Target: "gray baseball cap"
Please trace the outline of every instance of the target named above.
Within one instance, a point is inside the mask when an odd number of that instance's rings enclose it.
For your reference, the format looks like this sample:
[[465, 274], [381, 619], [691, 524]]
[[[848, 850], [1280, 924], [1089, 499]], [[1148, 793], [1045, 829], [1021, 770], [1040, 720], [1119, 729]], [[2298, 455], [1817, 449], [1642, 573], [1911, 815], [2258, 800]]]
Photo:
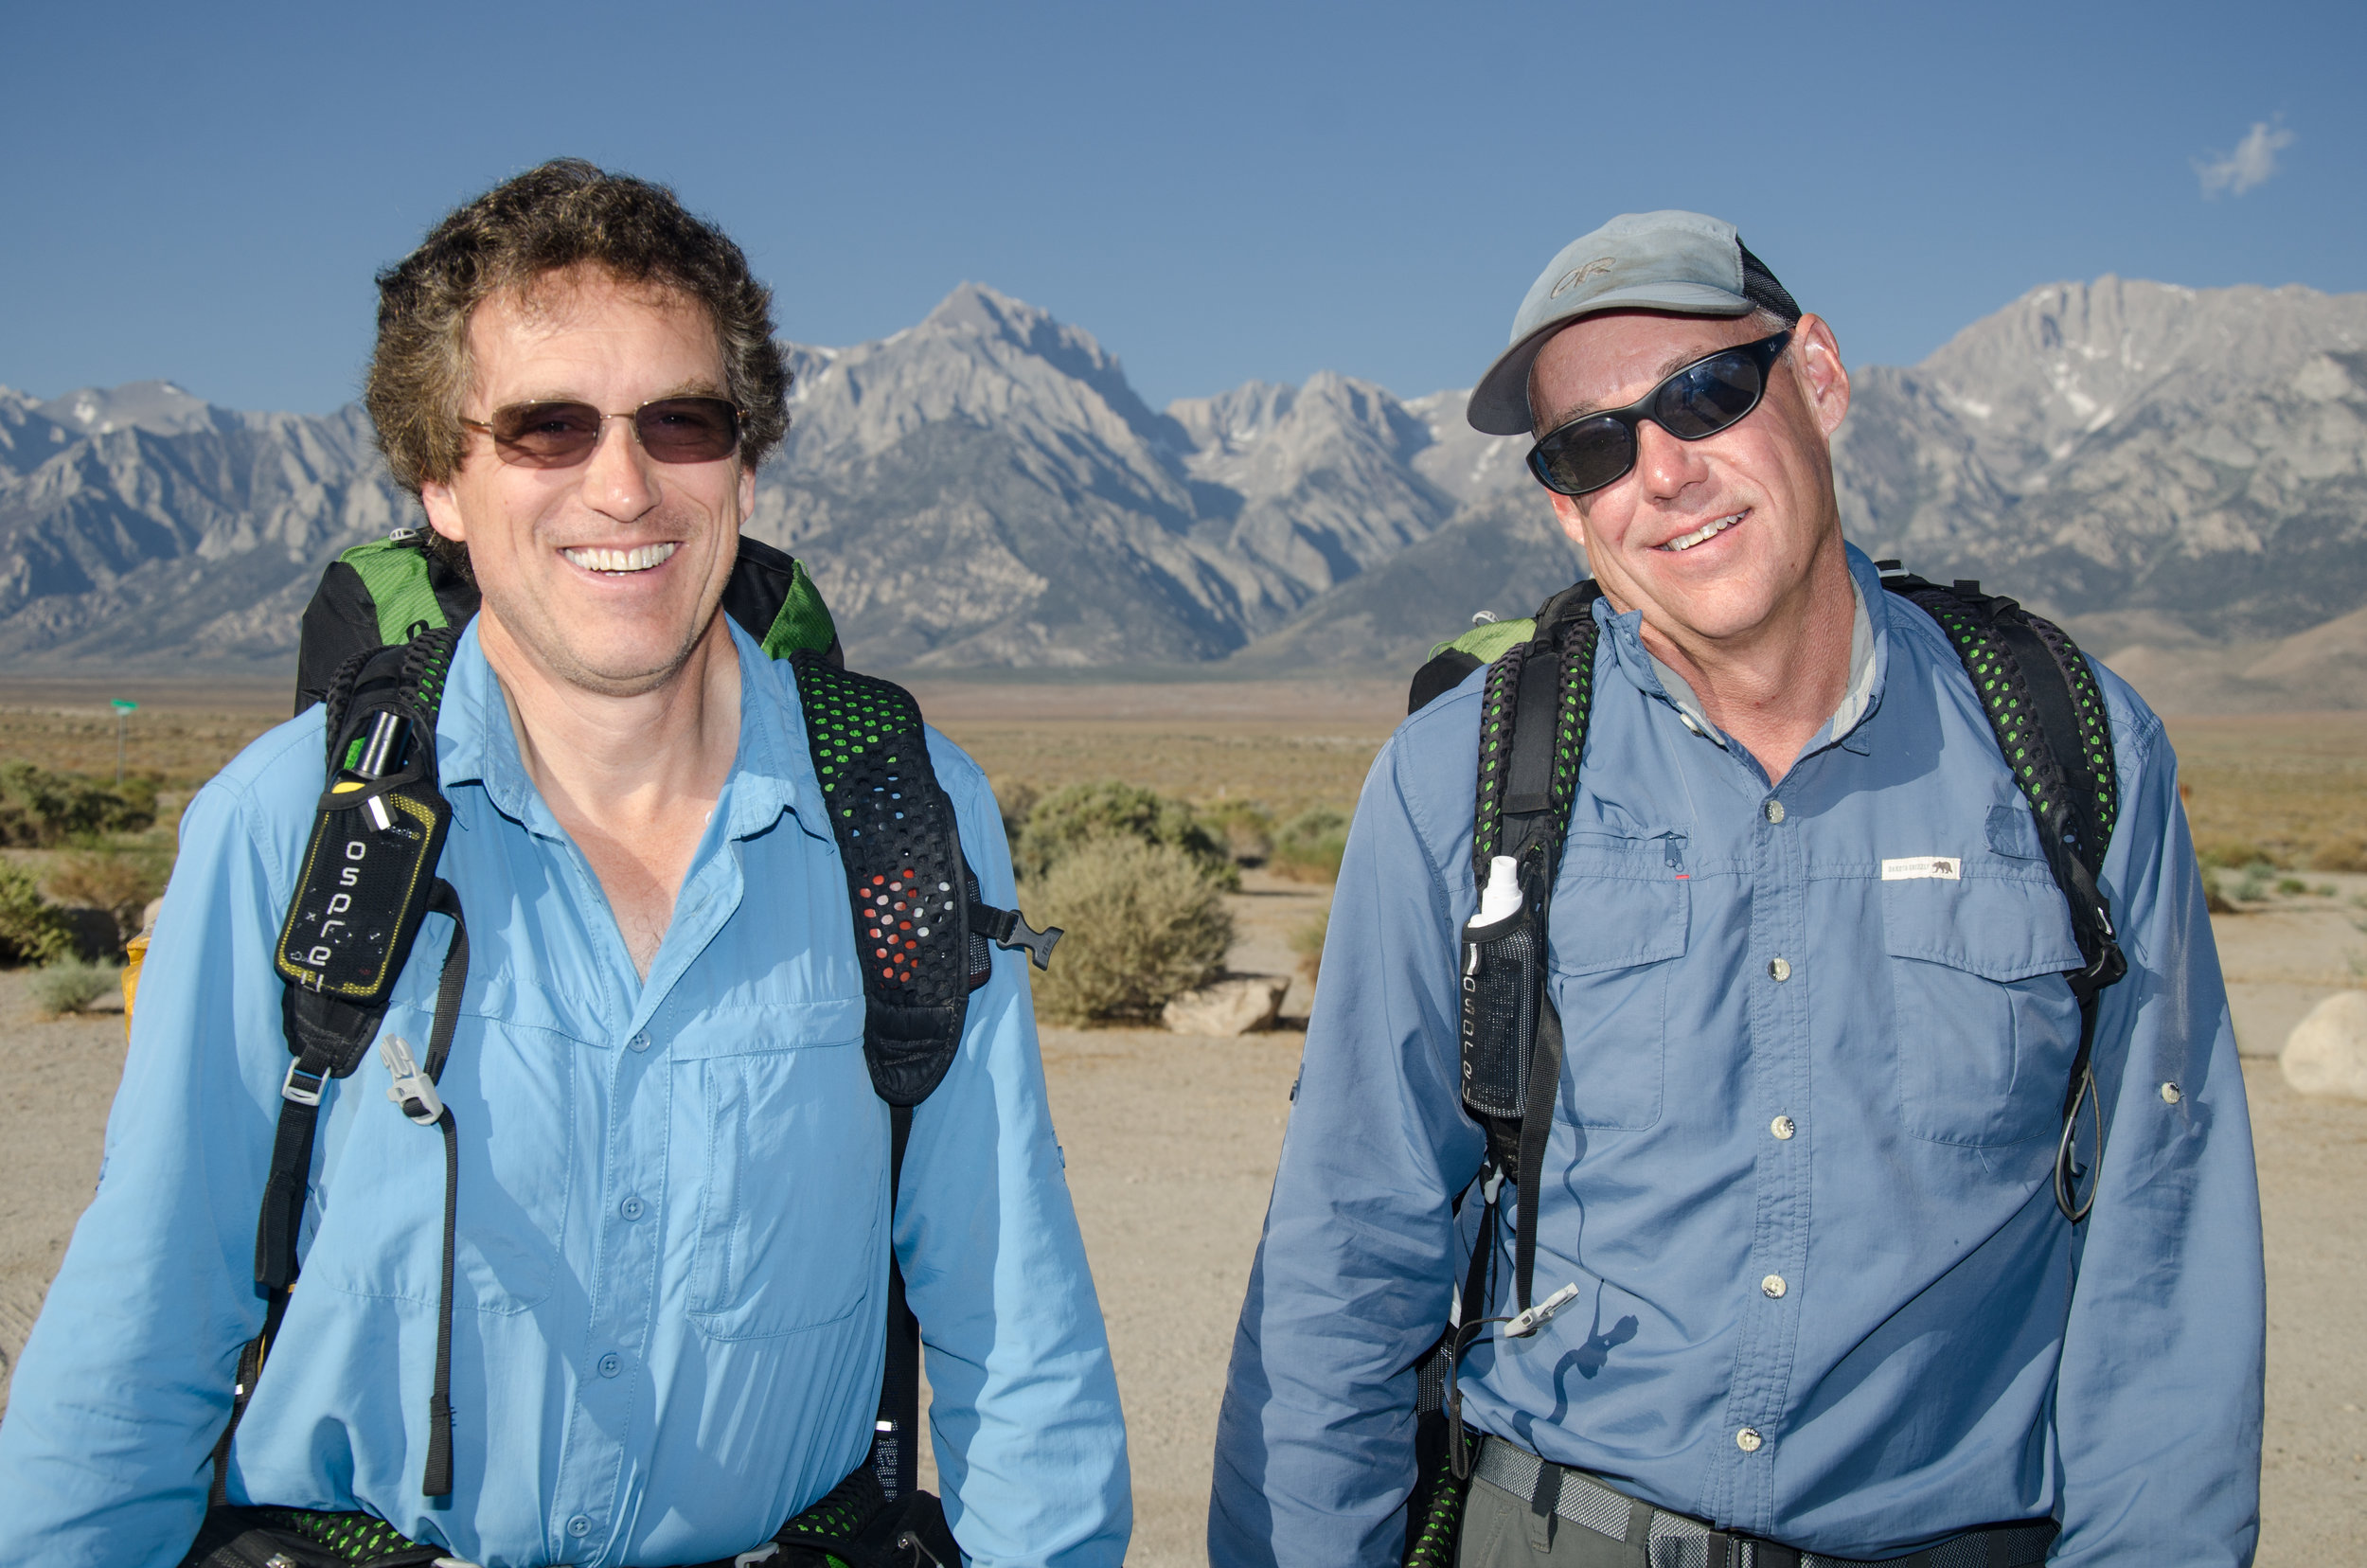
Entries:
[[1767, 267], [1742, 244], [1732, 223], [1682, 209], [1619, 216], [1563, 248], [1529, 288], [1513, 323], [1509, 346], [1483, 375], [1468, 401], [1468, 419], [1475, 429], [1493, 435], [1528, 435], [1533, 429], [1527, 384], [1532, 363], [1549, 336], [1575, 319], [1604, 311], [1626, 309], [1733, 317], [1763, 307], [1790, 321], [1801, 315], [1798, 305]]

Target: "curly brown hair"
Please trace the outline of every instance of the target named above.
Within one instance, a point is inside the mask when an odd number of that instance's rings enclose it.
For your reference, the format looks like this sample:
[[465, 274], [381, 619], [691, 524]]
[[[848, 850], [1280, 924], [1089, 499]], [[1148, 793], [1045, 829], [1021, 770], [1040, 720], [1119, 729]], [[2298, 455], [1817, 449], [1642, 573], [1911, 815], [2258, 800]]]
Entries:
[[377, 339], [364, 398], [392, 477], [416, 496], [425, 484], [449, 481], [463, 463], [465, 431], [458, 421], [470, 384], [469, 327], [475, 307], [496, 294], [526, 292], [542, 276], [578, 265], [596, 265], [625, 283], [654, 283], [678, 291], [703, 305], [718, 329], [729, 398], [743, 411], [739, 456], [752, 470], [781, 440], [788, 424], [786, 395], [791, 377], [772, 332], [771, 292], [752, 276], [743, 251], [717, 227], [689, 214], [667, 187], [603, 170], [582, 159], [555, 159], [520, 174], [453, 211], [410, 255], [376, 276], [380, 296]]

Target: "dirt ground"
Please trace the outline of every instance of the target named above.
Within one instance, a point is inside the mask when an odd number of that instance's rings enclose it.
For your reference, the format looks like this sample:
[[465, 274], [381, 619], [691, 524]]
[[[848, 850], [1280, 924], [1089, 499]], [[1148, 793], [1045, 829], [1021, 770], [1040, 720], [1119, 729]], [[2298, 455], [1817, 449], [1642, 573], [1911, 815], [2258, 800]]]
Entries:
[[[1290, 1028], [1227, 1041], [1182, 1037], [1156, 1030], [1045, 1030], [1042, 1048], [1071, 1182], [1112, 1335], [1130, 1434], [1137, 1519], [1131, 1562], [1148, 1568], [1201, 1562], [1212, 1434], [1234, 1320], [1264, 1211], [1303, 1035]], [[2358, 1303], [2367, 1295], [2367, 1105], [2307, 1099], [2287, 1090], [2272, 1060], [2245, 1063], [2260, 1167], [2269, 1279], [2268, 1419], [2260, 1562], [2266, 1568], [2354, 1556], [2367, 1541], [2367, 1360]], [[0, 972], [0, 1112], [11, 1131], [0, 1150], [0, 1392], [97, 1174], [103, 1121], [123, 1060], [119, 1014], [45, 1021], [34, 1013], [27, 972]], [[1252, 874], [1235, 903], [1239, 933], [1233, 966], [1249, 972], [1290, 972], [1290, 935], [1326, 906], [1329, 889]], [[2217, 922], [2231, 971], [2294, 951], [2293, 920], [2309, 935], [2308, 915], [2226, 916]], [[2287, 982], [2259, 981], [2262, 1006], [2299, 1016]], [[1302, 976], [1285, 1001], [1285, 1023], [1304, 1018], [1310, 993]], [[2340, 944], [2322, 911], [2317, 935]]]

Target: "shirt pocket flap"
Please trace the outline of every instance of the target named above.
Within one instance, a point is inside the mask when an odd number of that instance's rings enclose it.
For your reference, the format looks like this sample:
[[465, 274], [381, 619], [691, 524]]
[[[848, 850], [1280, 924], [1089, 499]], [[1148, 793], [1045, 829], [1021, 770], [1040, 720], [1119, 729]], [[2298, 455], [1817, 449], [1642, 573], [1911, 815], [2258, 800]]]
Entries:
[[864, 1034], [865, 1003], [858, 997], [774, 1004], [746, 1009], [718, 1008], [699, 1020], [697, 1025], [673, 1038], [667, 1049], [678, 1062], [759, 1055], [785, 1050], [860, 1045]]
[[1885, 881], [1880, 884], [1886, 948], [1890, 956], [1936, 963], [1996, 981], [2010, 982], [2085, 967], [2072, 932], [2066, 900], [2051, 879], [1984, 874], [1967, 866], [1961, 880], [1932, 877]]
[[1551, 916], [1551, 968], [1558, 973], [1574, 976], [1634, 968], [1682, 956], [1686, 950], [1689, 908], [1682, 864], [1672, 864], [1665, 838], [1633, 839], [1611, 835], [1573, 834], [1566, 846]]

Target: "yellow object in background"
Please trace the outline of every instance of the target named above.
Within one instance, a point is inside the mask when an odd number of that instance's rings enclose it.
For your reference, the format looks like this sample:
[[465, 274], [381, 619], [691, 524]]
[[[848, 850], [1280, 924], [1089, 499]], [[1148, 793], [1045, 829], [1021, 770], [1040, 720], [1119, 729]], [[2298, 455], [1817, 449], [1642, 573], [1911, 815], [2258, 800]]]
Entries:
[[127, 1041], [130, 1033], [138, 975], [151, 940], [144, 932], [126, 944], [126, 957], [121, 976]]

